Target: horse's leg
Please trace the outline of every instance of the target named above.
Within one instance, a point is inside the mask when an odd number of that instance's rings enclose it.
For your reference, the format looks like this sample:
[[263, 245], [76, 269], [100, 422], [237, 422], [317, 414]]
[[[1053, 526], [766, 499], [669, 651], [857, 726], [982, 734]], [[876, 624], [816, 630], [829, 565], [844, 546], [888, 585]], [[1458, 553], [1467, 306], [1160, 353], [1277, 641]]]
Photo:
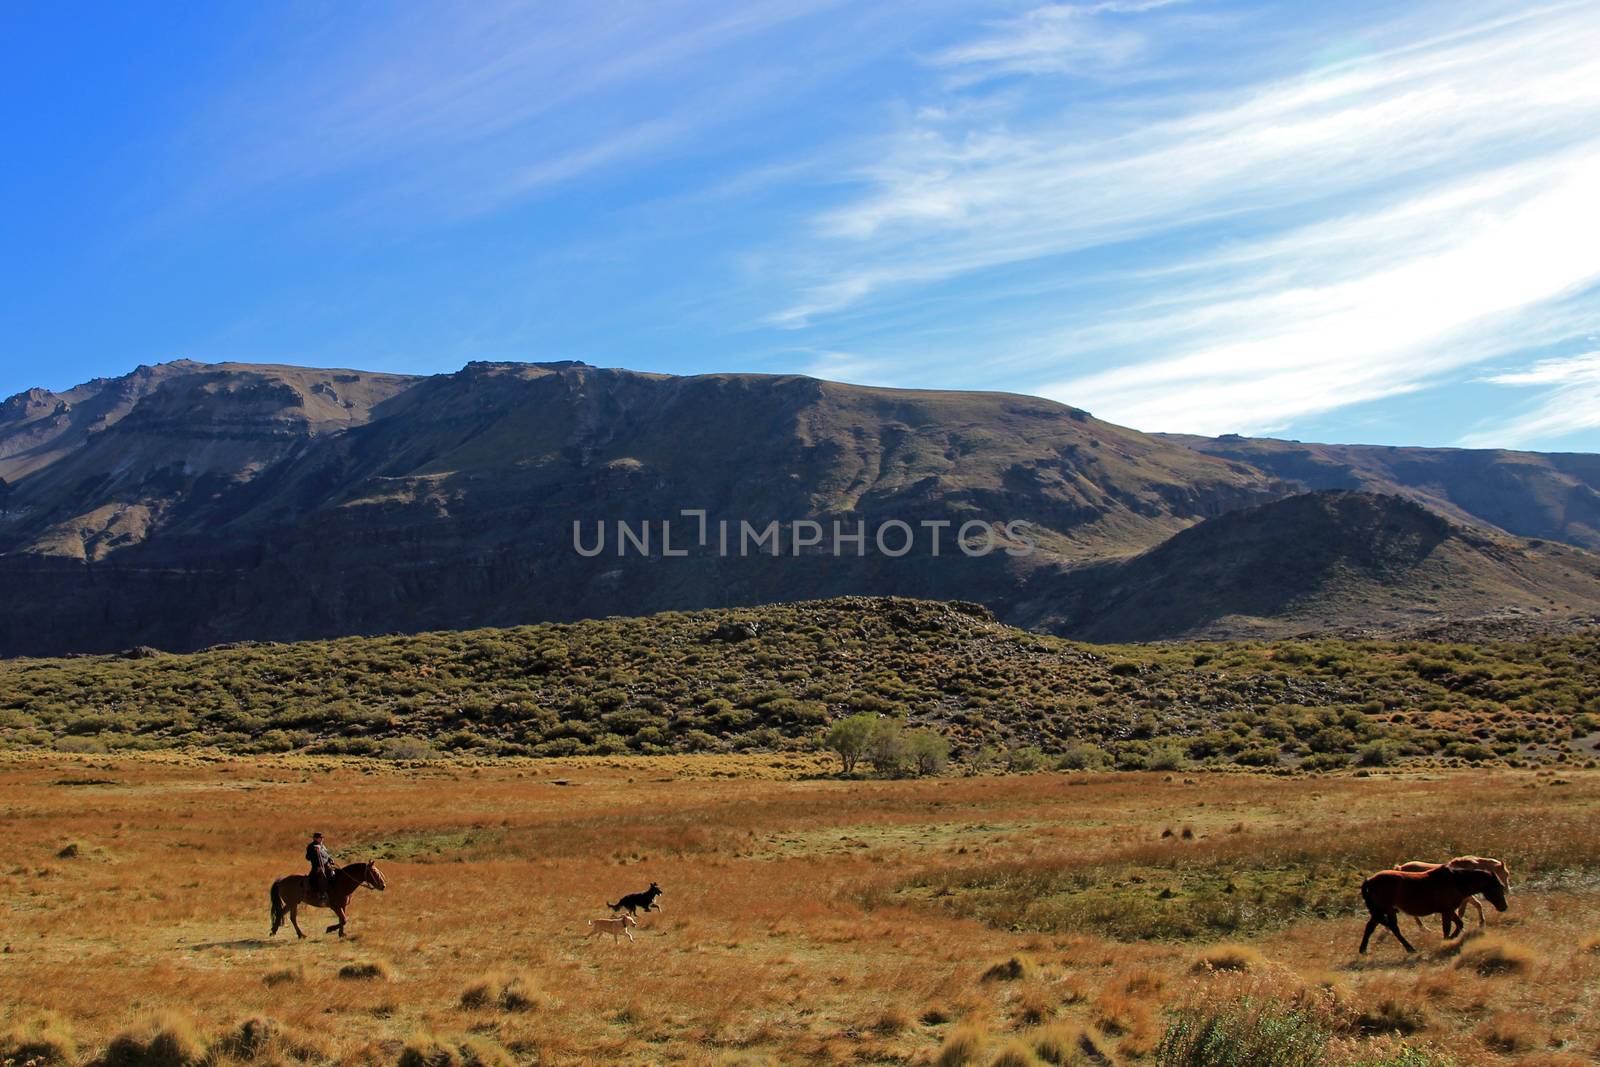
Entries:
[[632, 943], [634, 940], [632, 936], [631, 931], [624, 927], [624, 933]]
[[298, 924], [297, 916], [299, 900], [290, 903], [288, 914], [292, 925], [296, 933], [298, 939], [304, 939], [306, 936]]
[[340, 906], [333, 906], [332, 909], [338, 918], [338, 922], [327, 927], [326, 932], [338, 932], [341, 938], [345, 936], [344, 929], [346, 918], [344, 908]]
[[1384, 924], [1402, 945], [1408, 953], [1414, 953], [1415, 949], [1404, 937], [1399, 926], [1396, 913], [1390, 913], [1384, 919]]
[[1367, 952], [1370, 938], [1373, 933], [1378, 926], [1380, 921], [1378, 916], [1374, 914], [1369, 919], [1366, 925], [1361, 941], [1359, 951], [1362, 955]]
[[1466, 903], [1470, 903], [1476, 910], [1480, 928], [1485, 927], [1485, 914], [1481, 904], [1475, 896], [1467, 897]]

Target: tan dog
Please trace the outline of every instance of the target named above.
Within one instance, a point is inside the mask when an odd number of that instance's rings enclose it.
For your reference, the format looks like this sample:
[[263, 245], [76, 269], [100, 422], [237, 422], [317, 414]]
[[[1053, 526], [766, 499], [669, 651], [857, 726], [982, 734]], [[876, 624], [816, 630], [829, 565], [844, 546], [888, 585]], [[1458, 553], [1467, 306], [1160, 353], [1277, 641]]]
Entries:
[[596, 932], [608, 932], [612, 934], [615, 943], [619, 934], [626, 935], [631, 943], [634, 939], [627, 927], [638, 927], [637, 920], [631, 915], [626, 914], [618, 918], [589, 920], [590, 930], [588, 936], [592, 937]]
[[[1444, 865], [1456, 870], [1481, 870], [1493, 874], [1504, 890], [1509, 888], [1509, 870], [1503, 862], [1493, 858], [1473, 856], [1463, 856], [1451, 859]], [[1442, 865], [1425, 861], [1409, 861], [1393, 869], [1408, 872], [1425, 872]], [[1463, 917], [1465, 905], [1469, 903], [1476, 909], [1480, 928], [1485, 925], [1484, 912], [1476, 897], [1468, 897], [1458, 911], [1457, 918]], [[1421, 920], [1417, 918], [1417, 924], [1421, 926]]]

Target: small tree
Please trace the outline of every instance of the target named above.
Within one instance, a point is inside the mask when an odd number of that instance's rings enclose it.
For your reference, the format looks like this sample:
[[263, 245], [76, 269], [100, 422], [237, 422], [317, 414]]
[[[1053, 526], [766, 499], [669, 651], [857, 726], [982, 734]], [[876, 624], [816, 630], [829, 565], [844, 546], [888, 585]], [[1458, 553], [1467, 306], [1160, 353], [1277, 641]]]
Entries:
[[991, 745], [985, 744], [972, 751], [965, 757], [966, 773], [970, 776], [983, 774], [992, 769], [999, 758], [998, 750]]
[[949, 756], [949, 743], [942, 735], [931, 729], [925, 728], [911, 731], [907, 738], [909, 753], [915, 772], [919, 777], [939, 774], [946, 766]]
[[1005, 754], [1006, 769], [1012, 773], [1026, 773], [1038, 770], [1044, 765], [1044, 758], [1040, 749], [1035, 745], [1018, 745], [1009, 746]]
[[876, 722], [869, 740], [866, 757], [879, 774], [886, 777], [896, 777], [904, 772], [910, 753], [910, 748], [907, 734], [897, 719], [882, 718]]
[[853, 773], [858, 762], [867, 749], [877, 727], [877, 716], [865, 713], [859, 713], [837, 721], [832, 725], [824, 739], [825, 746], [835, 752], [841, 760], [842, 772], [847, 775]]

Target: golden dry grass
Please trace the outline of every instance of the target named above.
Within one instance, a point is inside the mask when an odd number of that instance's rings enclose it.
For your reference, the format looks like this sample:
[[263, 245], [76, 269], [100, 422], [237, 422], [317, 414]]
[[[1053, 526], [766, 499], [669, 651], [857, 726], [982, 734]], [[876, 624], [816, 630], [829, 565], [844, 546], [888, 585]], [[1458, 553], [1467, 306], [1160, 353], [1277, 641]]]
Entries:
[[[1579, 949], [1599, 924], [1600, 775], [1573, 771], [1559, 788], [1533, 771], [1287, 778], [1234, 774], [1054, 774], [854, 783], [807, 776], [816, 766], [790, 757], [601, 758], [533, 764], [384, 763], [171, 755], [7, 757], [0, 765], [0, 835], [8, 844], [0, 888], [9, 920], [0, 938], [0, 1036], [62, 1063], [151, 1064], [303, 1062], [440, 1067], [517, 1063], [934, 1062], [1149, 1062], [1174, 1009], [1237, 981], [1324, 1003], [1351, 1055], [1422, 1042], [1471, 1064], [1600, 1054], [1600, 954]], [[1488, 916], [1493, 934], [1442, 947], [1435, 925], [1409, 958], [1385, 935], [1361, 958], [1358, 881], [1373, 865], [1470, 852], [1502, 855], [1519, 874], [1509, 913]], [[322, 933], [330, 913], [302, 911], [309, 939], [267, 938], [269, 881], [294, 871], [309, 830], [323, 830], [342, 859], [378, 858], [390, 888], [357, 894], [346, 941]], [[664, 911], [642, 915], [634, 944], [582, 937], [606, 900], [656, 881]], [[1183, 909], [1212, 908], [1211, 887], [1244, 918], [1216, 937], [1225, 909], [1193, 929], [1175, 920]], [[1168, 826], [1191, 826], [1194, 839], [1160, 836]], [[1127, 937], [1143, 921], [1160, 937]]]

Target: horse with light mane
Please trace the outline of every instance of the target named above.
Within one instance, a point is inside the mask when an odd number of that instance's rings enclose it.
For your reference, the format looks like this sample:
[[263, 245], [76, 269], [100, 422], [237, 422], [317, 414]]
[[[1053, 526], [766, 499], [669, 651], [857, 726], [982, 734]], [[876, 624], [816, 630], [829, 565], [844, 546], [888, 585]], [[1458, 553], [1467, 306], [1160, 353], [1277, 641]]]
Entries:
[[[1409, 861], [1392, 868], [1399, 871], [1424, 872], [1439, 866], [1446, 866], [1460, 870], [1483, 870], [1494, 874], [1504, 890], [1509, 888], [1509, 868], [1499, 859], [1475, 856], [1459, 856], [1441, 864], [1425, 861]], [[1480, 928], [1485, 925], [1485, 914], [1478, 899], [1474, 896], [1466, 898], [1462, 905], [1471, 904], [1476, 910]], [[1414, 916], [1414, 920], [1421, 929], [1421, 919]], [[1458, 913], [1458, 918], [1464, 917], [1464, 910]]]
[[1464, 901], [1475, 894], [1482, 894], [1501, 912], [1508, 908], [1504, 890], [1494, 874], [1485, 870], [1454, 868], [1440, 864], [1427, 871], [1384, 870], [1371, 876], [1361, 884], [1361, 895], [1370, 915], [1358, 950], [1365, 954], [1372, 933], [1381, 924], [1391, 932], [1409, 954], [1416, 951], [1399, 930], [1397, 915], [1402, 913], [1414, 916], [1440, 915], [1444, 939], [1448, 940], [1460, 932], [1464, 925], [1459, 913]]
[[324, 898], [318, 900], [309, 886], [307, 876], [302, 874], [280, 877], [271, 884], [270, 895], [272, 921], [270, 937], [278, 932], [286, 913], [299, 939], [306, 936], [297, 924], [297, 911], [299, 906], [327, 907], [334, 911], [340, 921], [327, 927], [325, 932], [337, 932], [341, 938], [345, 936], [346, 914], [350, 899], [358, 889], [365, 886], [382, 892], [386, 887], [384, 879], [375, 862], [359, 862], [339, 868], [330, 881]]

